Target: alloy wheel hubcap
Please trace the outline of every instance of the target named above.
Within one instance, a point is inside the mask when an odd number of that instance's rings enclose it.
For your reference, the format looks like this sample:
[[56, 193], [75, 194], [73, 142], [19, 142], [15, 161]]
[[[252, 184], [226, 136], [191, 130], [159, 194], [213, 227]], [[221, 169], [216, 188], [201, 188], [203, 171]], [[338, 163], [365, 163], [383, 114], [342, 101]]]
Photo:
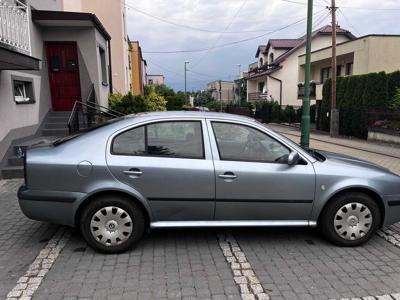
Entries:
[[365, 205], [357, 202], [353, 202], [345, 205], [340, 208], [335, 215], [334, 220], [334, 227], [337, 234], [343, 238], [347, 240], [356, 240], [361, 238], [370, 231], [373, 220], [371, 212], [369, 208]]
[[128, 213], [125, 210], [118, 207], [109, 206], [99, 209], [93, 216], [90, 224], [91, 232], [94, 238], [100, 243], [106, 246], [114, 246], [118, 245], [122, 243], [128, 239], [132, 233], [133, 227], [132, 220]]

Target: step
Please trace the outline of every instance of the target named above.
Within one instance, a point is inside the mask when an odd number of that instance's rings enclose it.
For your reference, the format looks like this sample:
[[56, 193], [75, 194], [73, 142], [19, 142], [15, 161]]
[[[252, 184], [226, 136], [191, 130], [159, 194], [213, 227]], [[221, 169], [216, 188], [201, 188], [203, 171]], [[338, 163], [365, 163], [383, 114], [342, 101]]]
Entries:
[[67, 124], [69, 120], [69, 117], [56, 117], [58, 116], [52, 117], [54, 116], [49, 116], [45, 121], [45, 122], [54, 123], [62, 123]]
[[48, 116], [56, 116], [69, 117], [71, 115], [71, 111], [66, 111], [64, 112], [49, 112]]
[[9, 157], [8, 158], [8, 166], [23, 166], [23, 158], [21, 157], [15, 156], [11, 156]]
[[42, 130], [42, 134], [44, 137], [53, 136], [57, 136], [61, 137], [66, 136], [70, 133], [69, 132], [68, 128], [64, 128], [66, 129], [44, 129]]
[[52, 122], [48, 122], [48, 123], [46, 122], [44, 126], [45, 129], [66, 129], [68, 128], [67, 123], [59, 122], [54, 123]]
[[24, 177], [24, 173], [23, 166], [7, 166], [3, 168], [1, 172], [2, 172], [2, 178], [7, 179], [18, 178], [22, 178]]

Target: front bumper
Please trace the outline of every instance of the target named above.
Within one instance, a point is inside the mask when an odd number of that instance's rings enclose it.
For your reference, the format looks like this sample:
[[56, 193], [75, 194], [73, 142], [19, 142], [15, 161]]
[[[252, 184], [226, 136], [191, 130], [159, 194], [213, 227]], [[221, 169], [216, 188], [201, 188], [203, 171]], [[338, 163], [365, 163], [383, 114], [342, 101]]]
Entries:
[[386, 212], [385, 221], [384, 225], [390, 225], [397, 222], [400, 222], [400, 194], [395, 194], [397, 195], [388, 195], [384, 196], [385, 202], [387, 203], [387, 207]]
[[77, 207], [77, 200], [83, 198], [84, 194], [83, 193], [59, 191], [52, 191], [30, 190], [24, 185], [19, 188], [18, 193], [19, 204], [24, 215], [31, 219], [50, 222], [52, 223], [70, 226], [75, 226], [75, 215]]

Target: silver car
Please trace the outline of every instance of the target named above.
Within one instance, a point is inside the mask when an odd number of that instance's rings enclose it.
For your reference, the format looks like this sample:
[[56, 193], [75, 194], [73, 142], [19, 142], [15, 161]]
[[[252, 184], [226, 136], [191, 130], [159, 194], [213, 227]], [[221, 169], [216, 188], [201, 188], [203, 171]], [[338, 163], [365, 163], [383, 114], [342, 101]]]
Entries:
[[368, 241], [379, 227], [400, 221], [400, 177], [377, 165], [351, 157], [320, 151], [305, 149], [250, 118], [227, 114], [206, 112], [157, 112], [140, 114], [117, 119], [85, 133], [58, 140], [53, 143], [37, 145], [28, 150], [25, 156], [25, 183], [18, 192], [20, 206], [25, 215], [31, 218], [79, 228], [88, 244], [99, 251], [113, 253], [124, 251], [132, 247], [149, 228], [179, 227], [274, 226], [319, 226], [326, 237], [335, 244], [345, 246], [356, 246]]

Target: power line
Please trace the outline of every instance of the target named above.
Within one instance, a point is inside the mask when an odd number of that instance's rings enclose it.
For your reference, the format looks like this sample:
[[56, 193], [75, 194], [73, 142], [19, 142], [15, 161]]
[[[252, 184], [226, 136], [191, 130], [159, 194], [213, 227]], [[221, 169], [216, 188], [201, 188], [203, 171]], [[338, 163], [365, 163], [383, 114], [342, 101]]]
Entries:
[[343, 16], [343, 17], [351, 28], [353, 28], [357, 35], [361, 36], [360, 32], [357, 29], [352, 23], [345, 15], [341, 9], [339, 8], [338, 10], [340, 15]]
[[[377, 8], [368, 7], [364, 7], [346, 6], [340, 6], [341, 8], [352, 9], [366, 10], [381, 11], [400, 11], [400, 8], [381, 8], [375, 7]], [[307, 5], [307, 3], [293, 0], [282, 0], [280, 1], [291, 3], [302, 5]], [[314, 4], [314, 6], [320, 6], [318, 7], [326, 6], [322, 5]]]
[[[193, 64], [193, 68], [195, 68], [215, 47], [216, 45], [217, 47], [218, 42], [223, 34], [222, 32], [217, 38], [213, 44], [213, 46], [201, 57], [200, 57], [198, 61]], [[239, 14], [248, 1], [249, 0], [244, 0], [236, 12], [233, 16], [228, 25], [225, 27], [224, 32], [226, 32], [230, 27], [233, 23], [236, 18]]]
[[134, 11], [146, 16], [171, 25], [183, 28], [187, 30], [195, 31], [199, 31], [208, 33], [221, 34], [235, 34], [248, 33], [265, 32], [266, 30], [256, 30], [234, 31], [225, 31], [213, 30], [196, 27], [189, 25], [180, 23], [154, 15], [138, 8], [131, 5], [132, 4], [127, 4], [122, 0], [121, 0], [122, 4], [129, 9], [135, 10]]
[[[308, 18], [303, 18], [299, 20], [298, 20], [287, 25], [265, 33], [263, 34], [244, 39], [239, 40], [226, 43], [218, 45], [215, 46], [214, 49], [219, 48], [221, 48], [238, 44], [254, 40], [259, 39], [268, 35], [281, 31], [290, 27], [298, 24], [306, 20]], [[143, 51], [143, 53], [158, 54], [166, 54], [187, 53], [202, 52], [207, 51], [212, 48], [200, 48], [198, 49], [177, 50], [171, 51]], [[313, 14], [315, 15], [314, 16], [318, 15], [326, 9], [323, 9]]]

